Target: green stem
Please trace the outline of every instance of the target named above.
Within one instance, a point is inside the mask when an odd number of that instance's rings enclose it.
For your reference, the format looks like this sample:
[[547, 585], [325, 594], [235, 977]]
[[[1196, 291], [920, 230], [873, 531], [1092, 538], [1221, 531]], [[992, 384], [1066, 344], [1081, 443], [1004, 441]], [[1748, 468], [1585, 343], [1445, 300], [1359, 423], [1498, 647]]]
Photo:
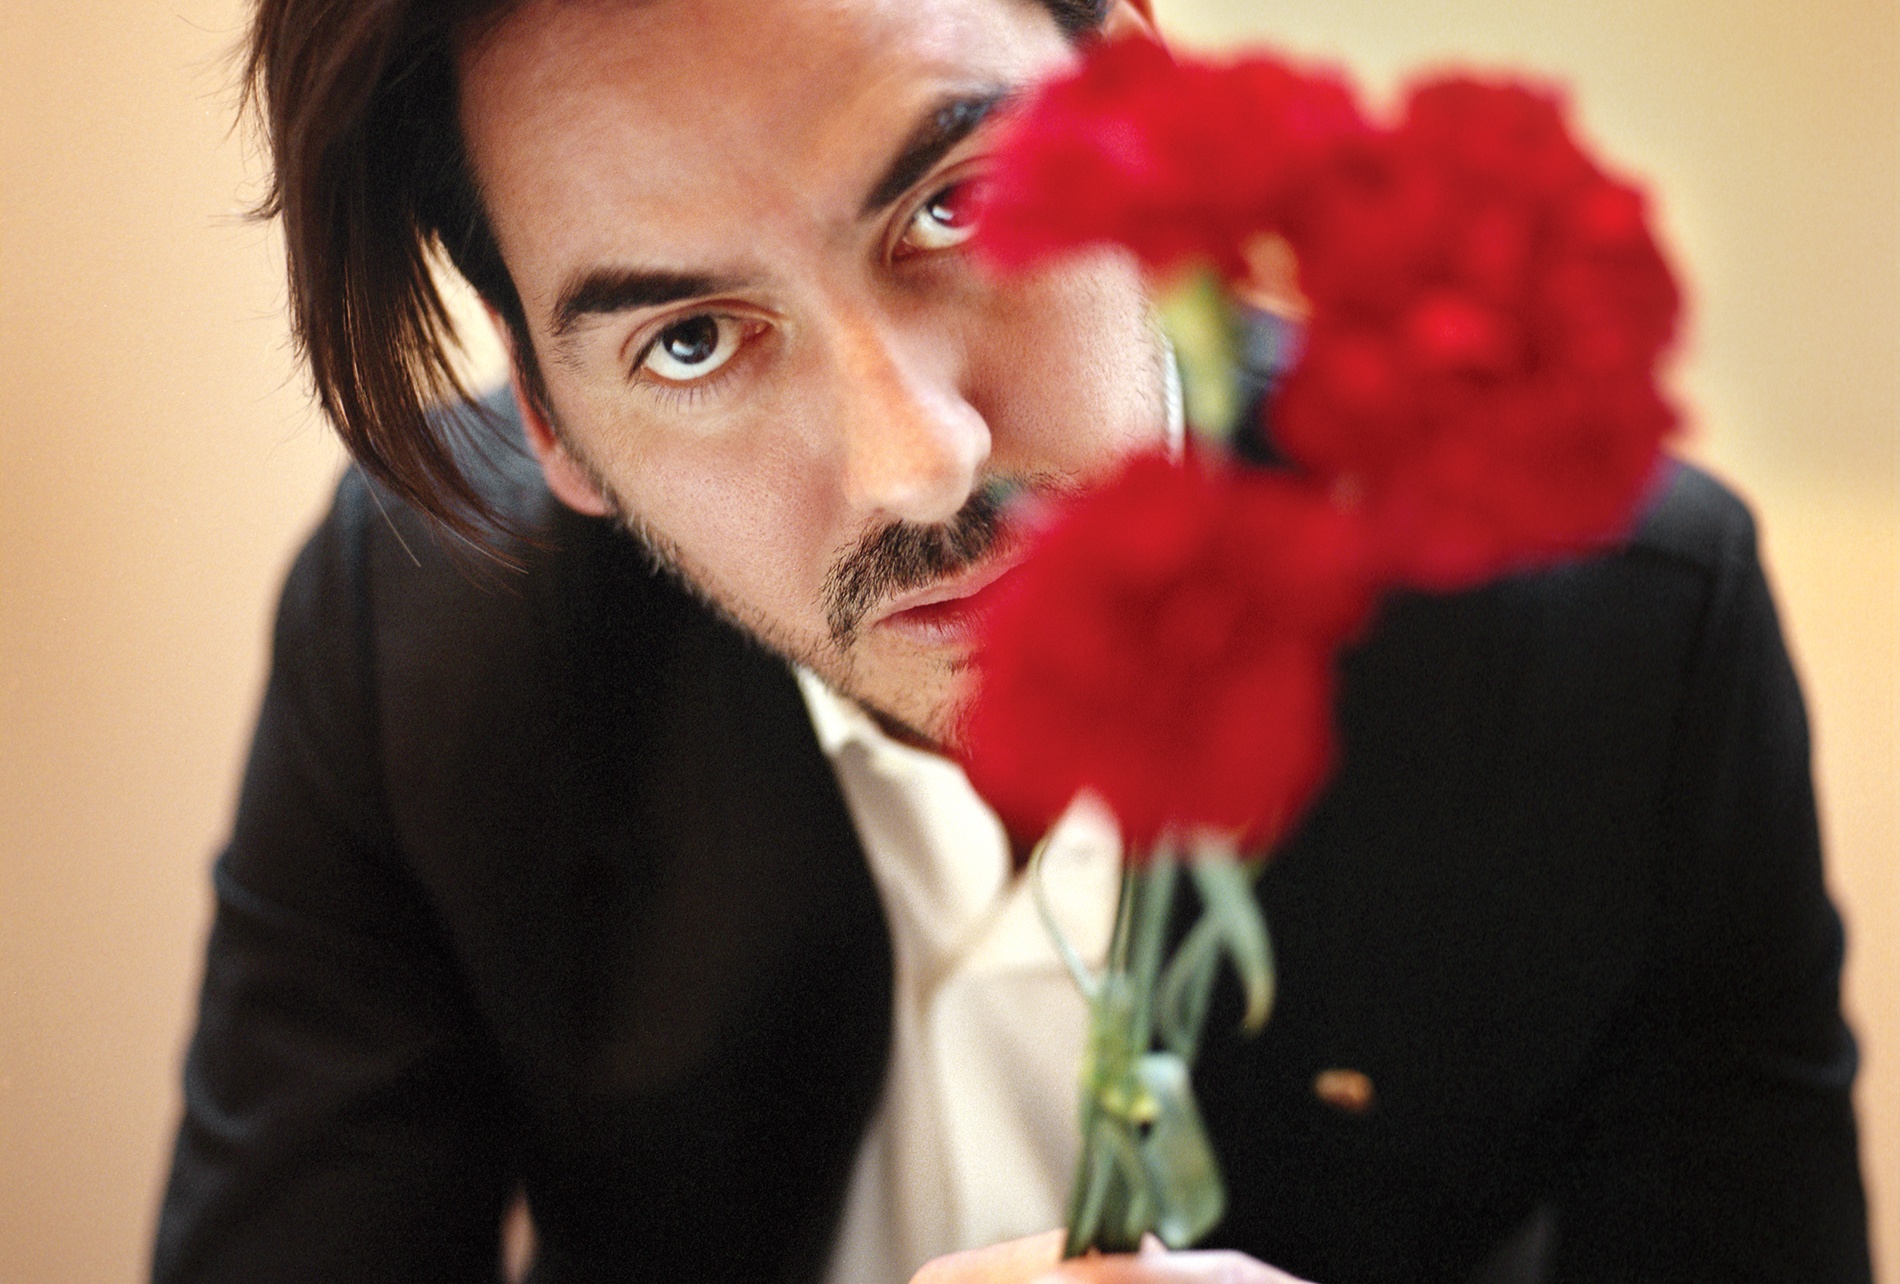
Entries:
[[1137, 1054], [1148, 1051], [1152, 1038], [1155, 995], [1161, 968], [1177, 870], [1172, 847], [1164, 844], [1153, 853], [1148, 865], [1132, 880], [1138, 902], [1133, 914], [1133, 945], [1128, 970], [1133, 1003], [1132, 1044]]
[[1106, 968], [1090, 993], [1091, 1023], [1080, 1120], [1083, 1149], [1072, 1194], [1065, 1257], [1074, 1257], [1093, 1249], [1115, 1252], [1135, 1250], [1154, 1219], [1156, 1204], [1139, 1151], [1140, 1137], [1154, 1110], [1136, 1072], [1137, 1061], [1151, 1046], [1160, 977], [1178, 867], [1172, 846], [1164, 846], [1142, 867], [1131, 863], [1124, 871]]
[[[1150, 1230], [1176, 1248], [1196, 1241], [1217, 1223], [1225, 1206], [1224, 1183], [1191, 1090], [1190, 1070], [1220, 963], [1231, 962], [1247, 996], [1245, 1029], [1257, 1029], [1271, 1006], [1273, 987], [1272, 949], [1252, 886], [1258, 867], [1238, 863], [1229, 844], [1212, 838], [1195, 841], [1189, 868], [1201, 902], [1200, 917], [1170, 961], [1167, 938], [1181, 867], [1182, 847], [1170, 838], [1157, 846], [1145, 863], [1130, 862], [1123, 873], [1107, 961], [1099, 977], [1091, 974], [1059, 931], [1038, 880], [1035, 891], [1044, 922], [1090, 1003], [1090, 1022], [1079, 1113], [1082, 1148], [1070, 1202], [1065, 1258], [1092, 1251], [1133, 1252]], [[1032, 858], [1032, 878], [1041, 879], [1039, 858]], [[1158, 1032], [1167, 1051], [1152, 1051]]]
[[1027, 869], [1032, 897], [1042, 924], [1059, 958], [1070, 973], [1081, 993], [1092, 1003], [1098, 994], [1101, 982], [1092, 972], [1059, 924], [1049, 899], [1044, 878], [1044, 857], [1048, 843], [1046, 836], [1033, 850]]

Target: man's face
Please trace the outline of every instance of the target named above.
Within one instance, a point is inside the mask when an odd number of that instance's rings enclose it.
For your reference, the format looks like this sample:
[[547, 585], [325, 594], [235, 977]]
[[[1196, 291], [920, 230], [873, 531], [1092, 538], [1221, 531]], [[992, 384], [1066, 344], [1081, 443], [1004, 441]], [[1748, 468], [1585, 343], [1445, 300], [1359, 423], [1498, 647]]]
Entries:
[[1164, 364], [1136, 273], [1122, 257], [1094, 255], [1024, 279], [994, 280], [966, 257], [969, 222], [950, 199], [983, 168], [988, 108], [1074, 56], [1046, 10], [1027, 0], [531, 0], [463, 51], [461, 123], [497, 239], [523, 303], [555, 430], [537, 441], [557, 492], [587, 508], [595, 491], [730, 617], [888, 719], [933, 741], [950, 731], [979, 593], [1007, 566], [996, 519], [1012, 490], [1073, 487], [1164, 432]]

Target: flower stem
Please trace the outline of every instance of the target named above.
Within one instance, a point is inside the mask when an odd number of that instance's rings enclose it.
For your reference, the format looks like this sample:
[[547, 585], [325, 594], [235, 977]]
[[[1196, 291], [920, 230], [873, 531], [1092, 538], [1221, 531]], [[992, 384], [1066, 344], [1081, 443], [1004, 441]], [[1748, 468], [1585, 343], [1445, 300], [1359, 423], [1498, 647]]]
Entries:
[[[1240, 865], [1227, 843], [1196, 843], [1191, 867], [1202, 904], [1202, 915], [1170, 959], [1167, 941], [1181, 865], [1176, 843], [1165, 840], [1142, 862], [1132, 862], [1124, 871], [1106, 966], [1099, 978], [1073, 960], [1070, 966], [1090, 1003], [1090, 1028], [1082, 1075], [1079, 1118], [1082, 1149], [1071, 1194], [1065, 1258], [1092, 1251], [1133, 1252], [1150, 1231], [1175, 1248], [1194, 1242], [1214, 1226], [1225, 1208], [1224, 1184], [1191, 1091], [1189, 1071], [1213, 984], [1223, 957], [1239, 971], [1247, 1001], [1246, 1029], [1257, 1029], [1272, 1001], [1271, 951], [1252, 886], [1256, 866]], [[1067, 944], [1045, 916], [1061, 952]], [[1158, 1032], [1167, 1051], [1153, 1051]]]
[[1091, 1028], [1084, 1069], [1080, 1124], [1084, 1146], [1072, 1194], [1065, 1256], [1076, 1257], [1091, 1249], [1132, 1253], [1153, 1224], [1155, 1211], [1140, 1147], [1157, 1106], [1141, 1079], [1139, 1062], [1152, 1042], [1156, 988], [1161, 972], [1178, 866], [1171, 848], [1164, 847], [1142, 866], [1130, 865], [1124, 872], [1106, 970], [1091, 997]]

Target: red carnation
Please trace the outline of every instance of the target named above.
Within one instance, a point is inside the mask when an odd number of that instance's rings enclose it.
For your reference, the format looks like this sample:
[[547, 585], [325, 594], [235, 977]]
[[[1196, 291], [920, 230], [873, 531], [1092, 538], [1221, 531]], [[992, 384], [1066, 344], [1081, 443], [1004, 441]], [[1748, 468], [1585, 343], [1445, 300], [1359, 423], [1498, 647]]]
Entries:
[[1081, 789], [1094, 790], [1116, 813], [1135, 853], [1145, 851], [1164, 830], [1210, 829], [1262, 840], [1275, 837], [1319, 788], [1331, 764], [1334, 667], [1338, 647], [1360, 629], [1373, 604], [1360, 525], [1317, 494], [1282, 478], [1187, 465], [1150, 455], [1134, 459], [1113, 481], [1073, 503], [1038, 541], [986, 622], [979, 682], [961, 735], [971, 779], [1008, 821], [1028, 833], [1045, 830]]
[[[1018, 832], [1044, 832], [1081, 790], [1094, 791], [1118, 816], [1136, 862], [1166, 837], [1210, 830], [1250, 847], [1277, 840], [1321, 785], [1332, 763], [1335, 661], [1387, 583], [1454, 588], [1613, 538], [1634, 513], [1674, 416], [1655, 390], [1655, 369], [1675, 330], [1678, 291], [1647, 230], [1641, 193], [1605, 175], [1571, 138], [1554, 94], [1454, 77], [1416, 88], [1396, 129], [1366, 128], [1341, 83], [1259, 57], [1224, 66], [1175, 62], [1153, 44], [1128, 42], [1102, 47], [1039, 94], [1001, 147], [977, 244], [1006, 268], [1099, 241], [1126, 245], [1155, 273], [1198, 260], [1239, 281], [1259, 245], [1291, 249], [1309, 315], [1300, 361], [1267, 413], [1279, 447], [1305, 474], [1246, 473], [1144, 456], [1061, 515], [1009, 581], [986, 623], [978, 681], [960, 731], [970, 778]], [[1124, 1070], [1150, 1048], [1149, 999], [1197, 986], [1179, 1012], [1203, 1011], [1214, 973], [1200, 954], [1160, 962], [1174, 869], [1163, 862], [1124, 883], [1115, 954], [1100, 981], [1079, 977], [1093, 1010], [1082, 1102], [1083, 1155], [1066, 1253], [1133, 1247], [1142, 1230], [1101, 1210], [1219, 1205], [1208, 1162], [1121, 1106], [1137, 1084]], [[1251, 1021], [1263, 1020], [1271, 991], [1266, 931], [1245, 881], [1218, 882], [1189, 941], [1223, 941], [1248, 991]], [[1221, 377], [1218, 336], [1181, 346], [1209, 378]], [[1199, 1016], [1165, 1033], [1170, 1055], [1191, 1061]]]
[[1673, 333], [1679, 303], [1675, 284], [1646, 227], [1641, 193], [1604, 175], [1570, 138], [1555, 96], [1523, 87], [1452, 78], [1417, 88], [1396, 131], [1344, 142], [1293, 198], [1285, 227], [1312, 310], [1304, 355], [1270, 414], [1279, 448], [1359, 496], [1387, 537], [1396, 577], [1429, 587], [1460, 587], [1513, 568], [1607, 542], [1626, 528], [1676, 418], [1655, 389], [1655, 368]]
[[1363, 122], [1343, 81], [1258, 55], [1223, 65], [1177, 60], [1149, 41], [1128, 40], [1097, 47], [1078, 69], [1043, 88], [1001, 146], [978, 242], [997, 263], [1012, 267], [1093, 242], [1121, 243], [1158, 272], [1198, 259], [1239, 280], [1250, 243], [1274, 233], [1291, 245], [1310, 315], [1302, 359], [1269, 413], [1279, 449], [1358, 501], [1385, 536], [1394, 578], [1426, 587], [1461, 587], [1507, 570], [1599, 545], [1623, 533], [1676, 418], [1656, 389], [1656, 367], [1673, 336], [1679, 303], [1676, 286], [1648, 231], [1641, 192], [1604, 174], [1571, 136], [1555, 93], [1453, 76], [1416, 87], [1396, 128], [1376, 132]]
[[997, 264], [1013, 268], [1093, 243], [1127, 245], [1152, 269], [1162, 272], [1189, 261], [1206, 261], [1235, 276], [1245, 270], [1245, 245], [1273, 223], [1286, 190], [1338, 139], [1366, 128], [1342, 80], [1327, 73], [1301, 73], [1277, 59], [1257, 55], [1225, 65], [1176, 60], [1160, 45], [1138, 37], [1099, 45], [1075, 71], [1043, 86], [1000, 144], [993, 177], [984, 192], [985, 210], [979, 245]]

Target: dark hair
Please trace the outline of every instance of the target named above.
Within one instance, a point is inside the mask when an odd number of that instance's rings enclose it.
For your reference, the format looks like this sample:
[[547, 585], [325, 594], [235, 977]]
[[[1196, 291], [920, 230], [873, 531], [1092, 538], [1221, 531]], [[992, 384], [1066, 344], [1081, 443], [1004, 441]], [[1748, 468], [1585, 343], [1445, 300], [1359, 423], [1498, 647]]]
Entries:
[[[497, 20], [519, 0], [258, 0], [245, 69], [246, 103], [264, 127], [274, 168], [271, 186], [257, 213], [283, 219], [293, 330], [321, 406], [365, 472], [450, 530], [484, 548], [504, 523], [471, 482], [457, 456], [496, 444], [456, 438], [476, 431], [470, 416], [431, 414], [432, 406], [469, 397], [450, 361], [457, 338], [430, 267], [443, 254], [508, 326], [529, 392], [545, 401], [521, 301], [499, 251], [467, 160], [457, 119], [455, 48], [475, 24]], [[1038, 0], [1072, 39], [1100, 26], [1108, 0]]]

